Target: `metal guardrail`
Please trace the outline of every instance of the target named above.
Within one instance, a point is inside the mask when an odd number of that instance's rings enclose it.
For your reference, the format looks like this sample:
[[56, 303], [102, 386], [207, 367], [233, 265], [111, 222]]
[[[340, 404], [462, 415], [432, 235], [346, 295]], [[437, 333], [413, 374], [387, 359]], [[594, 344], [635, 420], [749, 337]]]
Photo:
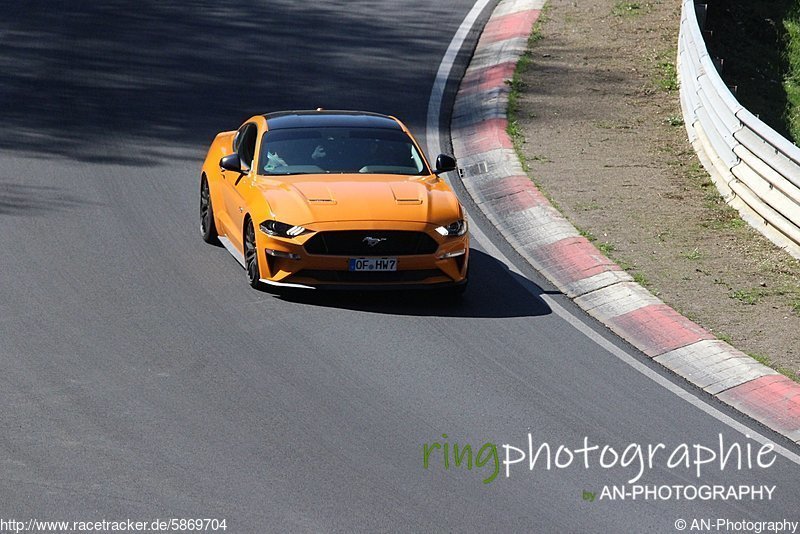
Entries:
[[720, 77], [706, 47], [700, 27], [694, 0], [683, 0], [678, 50], [677, 68], [680, 84], [680, 99], [687, 133], [701, 161], [727, 203], [738, 210], [743, 219], [796, 258], [800, 259], [800, 149], [756, 117], [739, 103]]

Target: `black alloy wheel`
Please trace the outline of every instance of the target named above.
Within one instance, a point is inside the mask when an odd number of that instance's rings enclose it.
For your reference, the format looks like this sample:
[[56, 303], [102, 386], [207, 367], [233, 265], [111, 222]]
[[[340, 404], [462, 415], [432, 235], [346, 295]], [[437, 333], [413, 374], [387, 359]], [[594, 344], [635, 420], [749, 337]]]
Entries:
[[207, 178], [204, 175], [201, 180], [200, 204], [201, 226], [201, 233], [204, 241], [208, 243], [216, 244], [218, 236], [215, 224], [213, 210]]
[[250, 286], [257, 289], [260, 285], [260, 278], [257, 253], [255, 232], [252, 220], [248, 220], [245, 230], [244, 239], [244, 244], [245, 266]]

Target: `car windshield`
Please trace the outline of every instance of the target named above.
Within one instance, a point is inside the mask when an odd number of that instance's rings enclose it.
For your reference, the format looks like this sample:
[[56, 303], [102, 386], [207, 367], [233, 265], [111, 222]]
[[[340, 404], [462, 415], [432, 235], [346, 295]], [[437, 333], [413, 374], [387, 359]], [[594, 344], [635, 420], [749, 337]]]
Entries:
[[272, 129], [264, 134], [260, 153], [259, 174], [274, 175], [335, 173], [371, 173], [413, 175], [429, 174], [420, 154], [409, 136], [404, 131], [381, 128], [349, 128], [343, 127], [321, 128], [303, 128]]

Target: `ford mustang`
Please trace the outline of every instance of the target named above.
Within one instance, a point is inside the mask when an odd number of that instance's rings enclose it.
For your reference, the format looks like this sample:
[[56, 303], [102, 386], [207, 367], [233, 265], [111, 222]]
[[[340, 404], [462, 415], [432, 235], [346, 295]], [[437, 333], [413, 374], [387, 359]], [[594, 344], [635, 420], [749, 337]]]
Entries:
[[263, 284], [287, 287], [314, 288], [398, 289], [437, 288], [450, 293], [461, 293], [466, 286], [469, 250], [467, 221], [457, 197], [439, 175], [457, 168], [454, 158], [441, 154], [432, 169], [410, 131], [395, 117], [365, 112], [315, 110], [271, 113], [250, 118], [238, 130], [219, 133], [211, 145], [202, 168], [200, 191], [201, 230], [204, 241], [223, 244], [245, 269], [250, 285], [256, 288]]

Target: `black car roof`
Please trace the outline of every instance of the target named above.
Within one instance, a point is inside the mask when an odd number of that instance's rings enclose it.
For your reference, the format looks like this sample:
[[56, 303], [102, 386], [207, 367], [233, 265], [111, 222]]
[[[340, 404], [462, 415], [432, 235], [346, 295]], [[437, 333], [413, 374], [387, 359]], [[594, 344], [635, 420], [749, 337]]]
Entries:
[[400, 126], [395, 120], [388, 116], [370, 112], [350, 111], [308, 110], [310, 111], [289, 111], [270, 113], [263, 115], [267, 120], [267, 126], [269, 130], [292, 128], [346, 127], [347, 128], [384, 128], [400, 130]]

